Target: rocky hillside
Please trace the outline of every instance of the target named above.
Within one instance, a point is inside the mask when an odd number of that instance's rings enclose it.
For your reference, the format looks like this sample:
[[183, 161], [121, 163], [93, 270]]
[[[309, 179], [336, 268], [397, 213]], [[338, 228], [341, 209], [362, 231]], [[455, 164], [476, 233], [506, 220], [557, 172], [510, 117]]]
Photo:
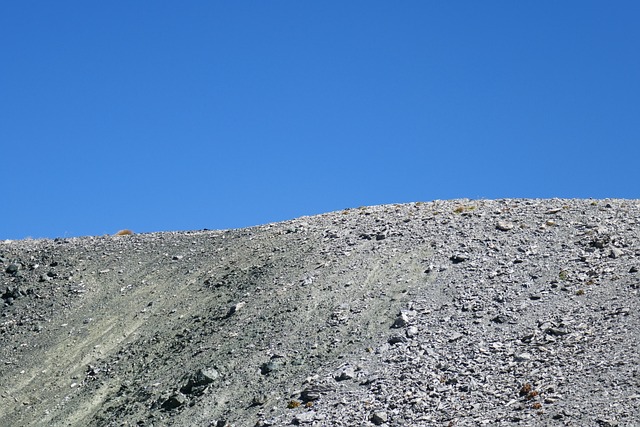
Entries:
[[640, 303], [640, 200], [508, 200], [460, 200], [357, 208], [240, 230], [184, 232], [46, 240], [0, 242], [0, 426], [276, 426], [294, 424], [314, 426], [640, 426]]

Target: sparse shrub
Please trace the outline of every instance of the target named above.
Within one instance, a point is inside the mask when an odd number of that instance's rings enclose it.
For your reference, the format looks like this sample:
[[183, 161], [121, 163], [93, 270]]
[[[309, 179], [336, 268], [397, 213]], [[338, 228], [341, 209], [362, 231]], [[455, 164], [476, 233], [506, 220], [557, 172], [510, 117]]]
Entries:
[[301, 403], [300, 402], [295, 400], [288, 401], [287, 408], [292, 409], [294, 409], [300, 407]]
[[458, 206], [458, 207], [454, 209], [454, 213], [458, 213], [459, 214], [472, 211], [476, 209], [476, 206]]
[[531, 392], [532, 388], [531, 384], [527, 383], [525, 383], [521, 388], [519, 392], [520, 397], [521, 396], [525, 396], [529, 393]]

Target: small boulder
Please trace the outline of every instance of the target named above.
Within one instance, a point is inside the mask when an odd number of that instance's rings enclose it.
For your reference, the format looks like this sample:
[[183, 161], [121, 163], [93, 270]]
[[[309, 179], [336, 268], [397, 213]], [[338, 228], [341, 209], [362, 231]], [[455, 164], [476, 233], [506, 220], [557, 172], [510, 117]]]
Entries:
[[6, 273], [11, 275], [15, 276], [21, 268], [21, 265], [17, 263], [10, 263], [5, 270]]
[[376, 425], [381, 425], [387, 422], [388, 421], [388, 417], [387, 413], [382, 411], [377, 411], [379, 412], [374, 412], [371, 417], [371, 422]]
[[162, 403], [162, 408], [165, 410], [170, 411], [178, 408], [183, 405], [187, 403], [187, 397], [180, 393], [175, 393]]
[[186, 384], [180, 390], [183, 394], [188, 395], [199, 395], [203, 394], [207, 387], [212, 383], [219, 377], [219, 373], [214, 369], [206, 368], [204, 369], [199, 369], [193, 374], [189, 376]]

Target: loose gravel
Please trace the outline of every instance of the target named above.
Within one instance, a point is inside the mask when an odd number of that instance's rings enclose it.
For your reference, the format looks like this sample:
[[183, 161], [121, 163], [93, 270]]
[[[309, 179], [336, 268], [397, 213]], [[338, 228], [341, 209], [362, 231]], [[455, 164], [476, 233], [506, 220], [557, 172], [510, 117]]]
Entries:
[[533, 199], [463, 200], [356, 208], [239, 230], [179, 232], [0, 242], [0, 426], [284, 426], [640, 426], [640, 311], [640, 200], [600, 200]]

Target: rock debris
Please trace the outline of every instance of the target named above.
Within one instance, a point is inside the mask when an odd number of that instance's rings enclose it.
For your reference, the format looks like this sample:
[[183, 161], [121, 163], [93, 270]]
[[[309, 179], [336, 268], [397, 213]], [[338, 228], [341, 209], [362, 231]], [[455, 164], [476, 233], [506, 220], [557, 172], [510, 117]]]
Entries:
[[607, 200], [523, 199], [477, 200], [468, 199], [358, 208], [238, 230], [175, 232], [61, 239], [0, 242], [0, 425], [31, 426], [390, 426], [640, 426], [640, 303], [640, 200]]

